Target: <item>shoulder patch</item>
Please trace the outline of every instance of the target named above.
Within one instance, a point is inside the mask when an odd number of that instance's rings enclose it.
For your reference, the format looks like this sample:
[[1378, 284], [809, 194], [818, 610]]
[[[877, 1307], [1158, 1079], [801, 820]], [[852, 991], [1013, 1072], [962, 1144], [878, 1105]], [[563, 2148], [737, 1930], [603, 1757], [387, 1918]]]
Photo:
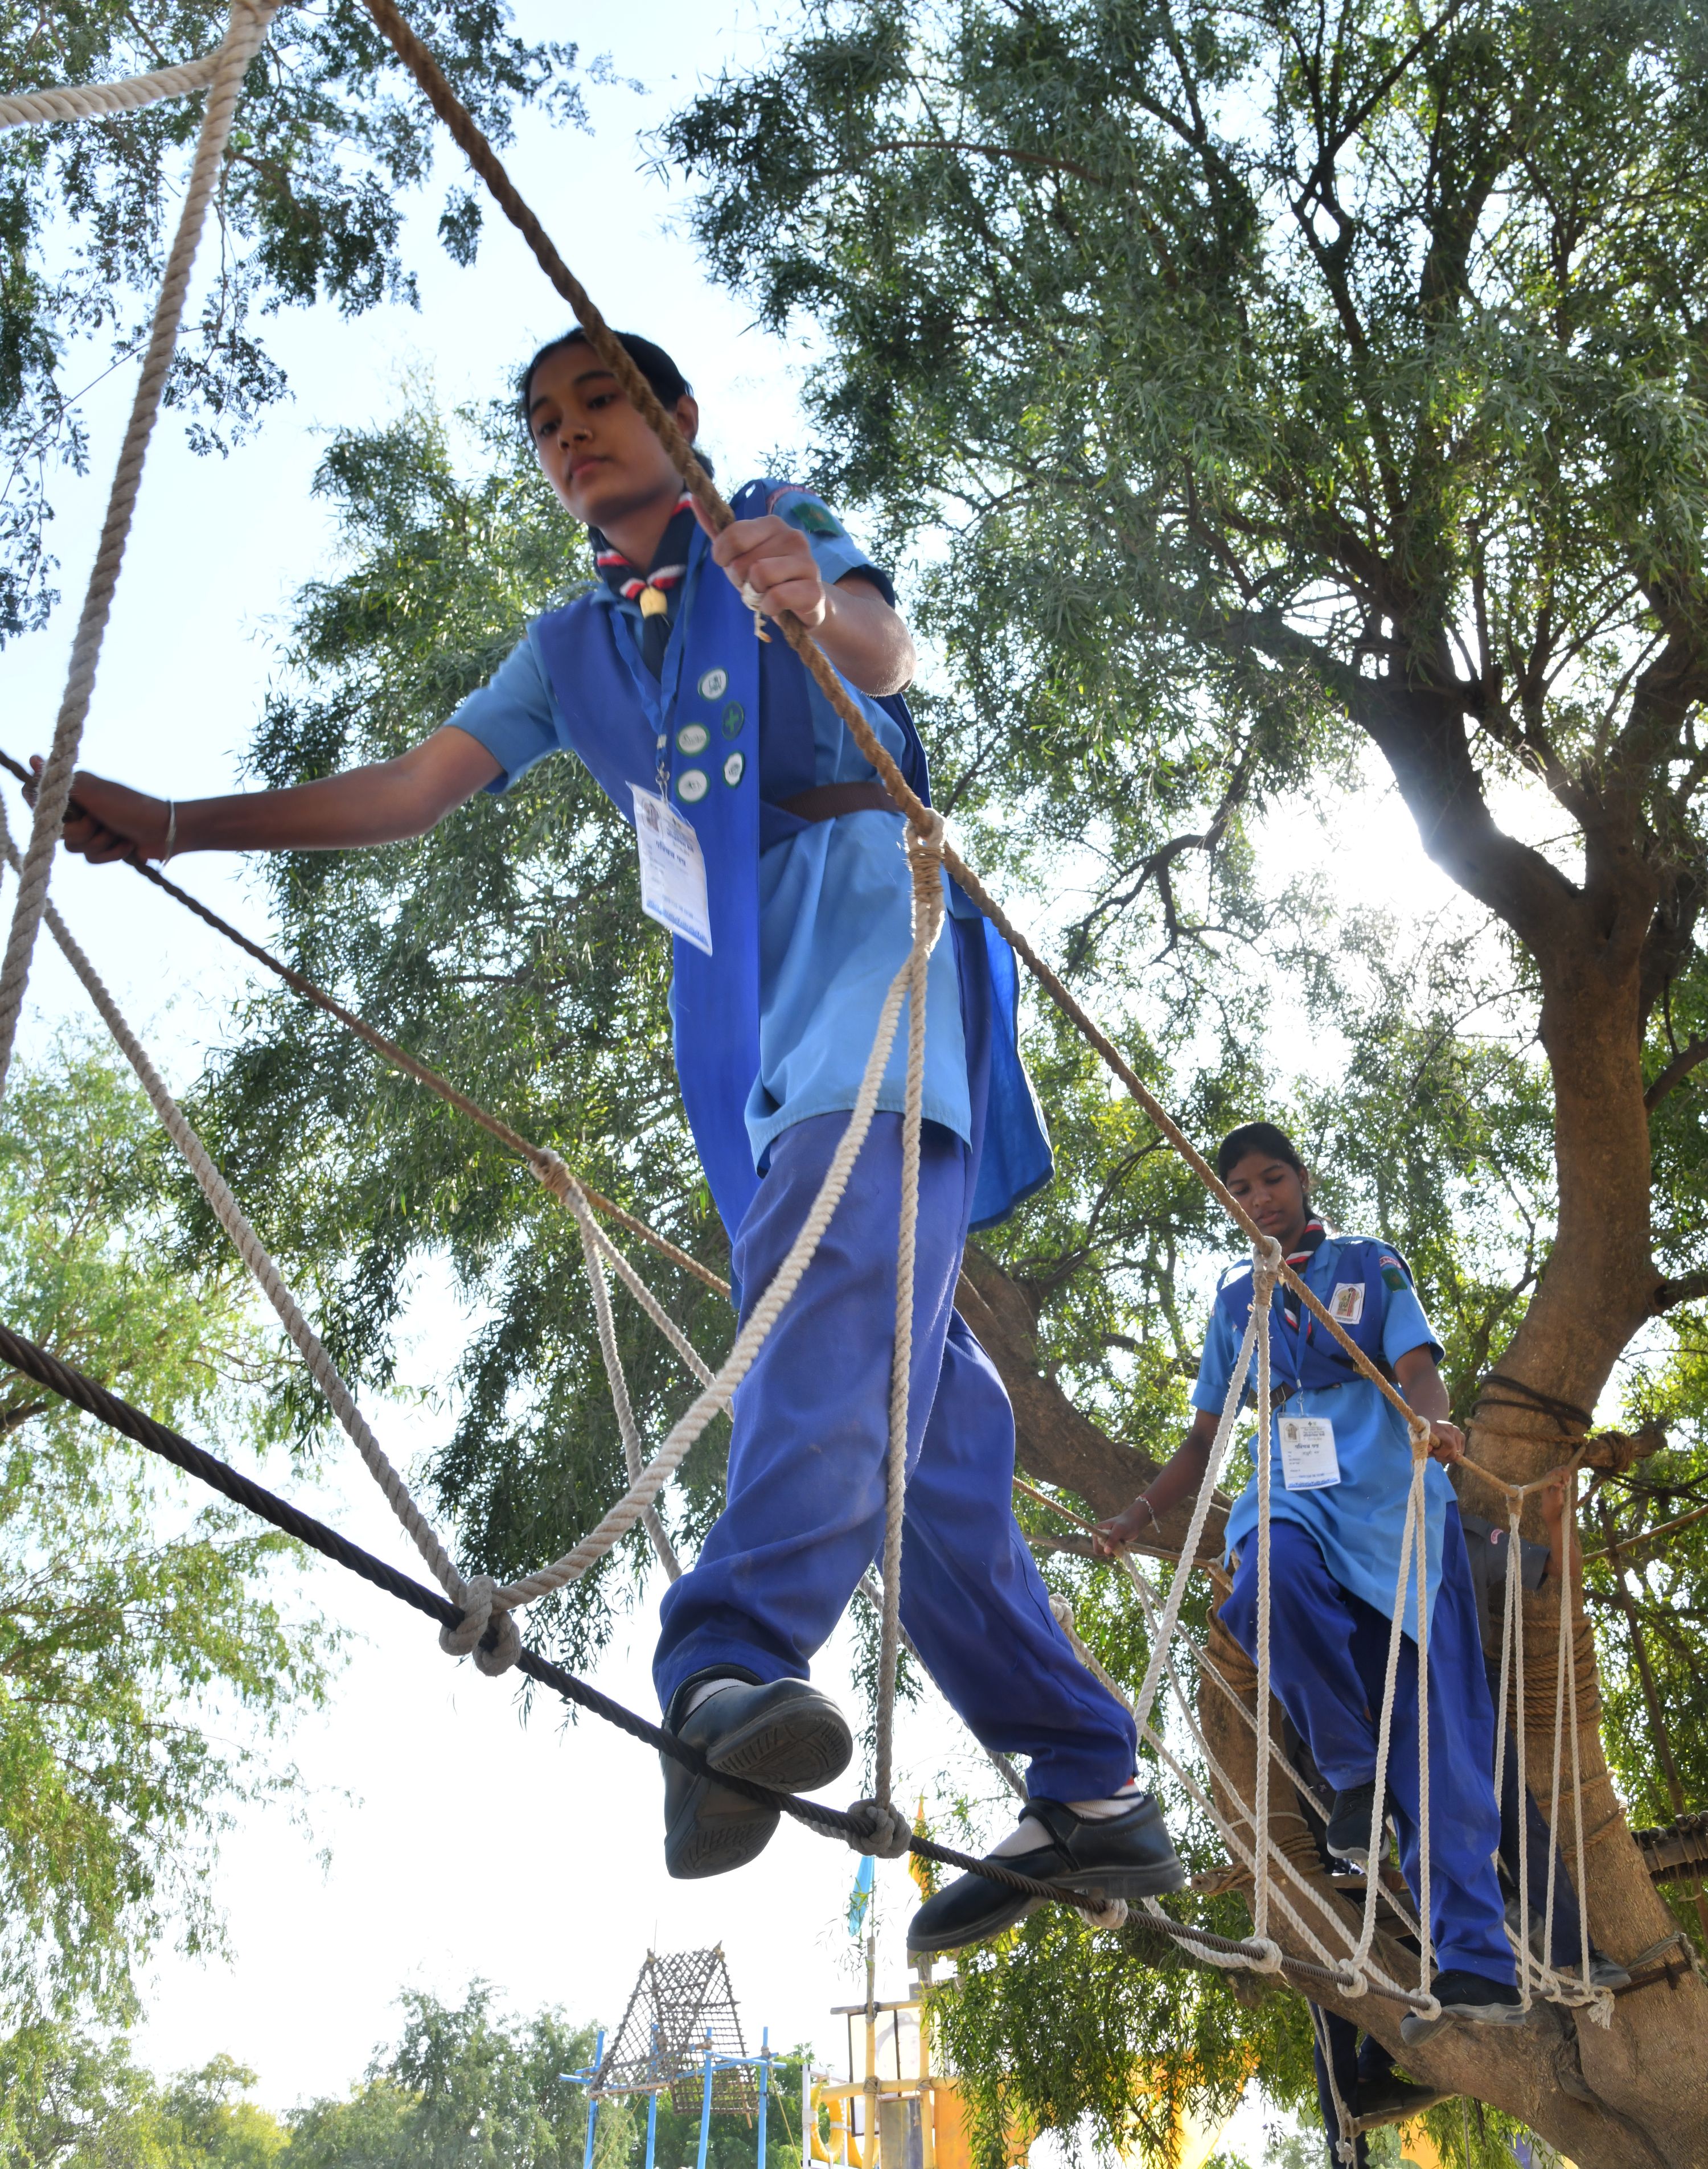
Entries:
[[1399, 1291], [1407, 1285], [1407, 1277], [1403, 1270], [1397, 1263], [1390, 1260], [1383, 1260], [1380, 1269], [1381, 1278], [1390, 1290]]
[[791, 505], [786, 516], [807, 533], [828, 539], [846, 538], [846, 530], [821, 502], [793, 484], [771, 494], [766, 509], [774, 513], [783, 500], [794, 498], [799, 501]]

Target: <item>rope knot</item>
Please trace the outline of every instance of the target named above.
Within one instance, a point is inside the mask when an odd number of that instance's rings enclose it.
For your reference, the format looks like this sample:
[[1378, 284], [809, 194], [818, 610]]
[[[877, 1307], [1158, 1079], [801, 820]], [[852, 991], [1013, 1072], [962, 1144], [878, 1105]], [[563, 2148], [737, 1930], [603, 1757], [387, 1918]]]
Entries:
[[1253, 1939], [1251, 1948], [1257, 1955], [1249, 1955], [1246, 1961], [1250, 1969], [1259, 1973], [1274, 1974], [1281, 1971], [1284, 1960], [1284, 1954], [1279, 1944], [1272, 1938], [1265, 1937]]
[[442, 1651], [456, 1657], [472, 1655], [477, 1669], [488, 1676], [496, 1677], [515, 1665], [521, 1651], [520, 1636], [511, 1612], [493, 1607], [499, 1585], [488, 1575], [476, 1575], [465, 1585], [461, 1601], [462, 1618], [456, 1625], [441, 1627], [439, 1639]]
[[899, 1858], [909, 1852], [912, 1829], [903, 1812], [890, 1804], [862, 1799], [852, 1803], [847, 1812], [851, 1827], [846, 1835], [850, 1848], [861, 1854], [890, 1859]]
[[1363, 1969], [1355, 1964], [1348, 1963], [1336, 1969], [1336, 1985], [1339, 1993], [1347, 2000], [1356, 2001], [1368, 1994], [1369, 1983]]
[[1064, 1596], [1052, 1591], [1049, 1594], [1049, 1606], [1053, 1617], [1066, 1634], [1072, 1635], [1076, 1629], [1076, 1616], [1071, 1602]]
[[1276, 1239], [1265, 1237], [1254, 1241], [1252, 1246], [1253, 1303], [1267, 1307], [1268, 1301], [1279, 1279], [1284, 1257], [1279, 1242]]
[[568, 1202], [579, 1188], [566, 1164], [556, 1152], [548, 1148], [539, 1148], [529, 1155], [529, 1164], [537, 1180], [560, 1200]]
[[1113, 1931], [1124, 1927], [1129, 1916], [1129, 1907], [1127, 1900], [1120, 1898], [1082, 1898], [1078, 1901], [1078, 1908], [1088, 1926], [1099, 1930]]

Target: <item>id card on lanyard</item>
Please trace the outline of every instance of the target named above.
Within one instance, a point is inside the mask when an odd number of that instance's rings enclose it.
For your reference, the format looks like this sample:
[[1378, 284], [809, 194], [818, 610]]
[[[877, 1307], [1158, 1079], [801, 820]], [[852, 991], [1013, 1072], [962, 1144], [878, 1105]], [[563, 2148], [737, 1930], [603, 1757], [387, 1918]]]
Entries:
[[649, 917], [709, 957], [713, 953], [704, 858], [696, 829], [661, 797], [638, 785], [632, 785], [639, 865], [642, 909]]
[[1324, 1417], [1282, 1415], [1277, 1420], [1284, 1488], [1294, 1492], [1338, 1485], [1341, 1480], [1332, 1423]]

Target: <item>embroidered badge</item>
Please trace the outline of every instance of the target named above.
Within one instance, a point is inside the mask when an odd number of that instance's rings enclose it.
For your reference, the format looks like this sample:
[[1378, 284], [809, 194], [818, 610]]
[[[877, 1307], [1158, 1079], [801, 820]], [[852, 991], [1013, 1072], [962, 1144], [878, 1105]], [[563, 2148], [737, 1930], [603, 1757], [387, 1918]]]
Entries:
[[1397, 1258], [1385, 1254], [1379, 1259], [1381, 1278], [1390, 1289], [1397, 1290], [1406, 1285], [1407, 1276]]
[[709, 742], [709, 733], [704, 726], [697, 723], [690, 723], [683, 727], [677, 733], [677, 744], [682, 754], [691, 756], [702, 753]]
[[1337, 1284], [1333, 1290], [1330, 1305], [1331, 1314], [1338, 1323], [1355, 1325], [1361, 1320], [1366, 1288], [1363, 1282]]
[[739, 734], [743, 727], [745, 718], [745, 708], [739, 701], [731, 701], [724, 707], [722, 717], [722, 728], [726, 738], [734, 738]]
[[697, 690], [701, 697], [708, 701], [715, 701], [720, 699], [728, 689], [729, 682], [728, 672], [721, 668], [713, 668], [703, 673], [697, 682]]
[[709, 786], [706, 772], [698, 769], [686, 769], [681, 773], [676, 781], [676, 790], [679, 799], [685, 803], [696, 803], [704, 797]]
[[739, 784], [745, 771], [745, 755], [739, 750], [728, 754], [723, 766], [723, 775], [726, 784], [733, 787]]

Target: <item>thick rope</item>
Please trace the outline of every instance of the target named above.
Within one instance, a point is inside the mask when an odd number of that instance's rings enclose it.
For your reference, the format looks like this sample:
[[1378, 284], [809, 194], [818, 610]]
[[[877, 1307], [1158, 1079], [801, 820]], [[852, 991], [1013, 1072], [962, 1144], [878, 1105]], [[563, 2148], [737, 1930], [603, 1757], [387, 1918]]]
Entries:
[[[905, 1099], [895, 1313], [886, 1473], [886, 1514], [882, 1566], [883, 1591], [874, 1755], [874, 1793], [878, 1807], [899, 1821], [892, 1798], [894, 1697], [899, 1644], [902, 1548], [905, 1516], [929, 959], [942, 927], [943, 882], [940, 848], [935, 850], [909, 832], [908, 855], [912, 881], [913, 944], [908, 964], [909, 1044]], [[938, 816], [935, 829], [940, 847], [942, 823]]]
[[1336, 2127], [1332, 2140], [1332, 2151], [1337, 2163], [1356, 2164], [1358, 2153], [1354, 2121], [1342, 2095], [1327, 2033], [1326, 2015], [1315, 2002], [1310, 2004], [1315, 2038], [1322, 2066], [1327, 2077]]
[[0, 970], [0, 1093], [3, 1093], [28, 976], [100, 654], [151, 437], [177, 341], [188, 285], [207, 210], [219, 177], [245, 72], [261, 45], [278, 0], [234, 0], [216, 62], [176, 234], [171, 247], [79, 622], [73, 639], [67, 682], [38, 793], [34, 826], [24, 858], [14, 914]]
[[[462, 1603], [468, 1587], [357, 1408], [352, 1394], [193, 1127], [167, 1088], [98, 973], [51, 903], [44, 899], [49, 930], [135, 1072], [168, 1134], [189, 1165], [216, 1218], [266, 1295], [316, 1382], [430, 1569], [456, 1603]], [[20, 863], [0, 803], [0, 847], [15, 872]]]
[[200, 91], [215, 77], [222, 56], [218, 51], [198, 60], [115, 82], [52, 87], [0, 98], [0, 131], [26, 125], [95, 119], [136, 109]]

